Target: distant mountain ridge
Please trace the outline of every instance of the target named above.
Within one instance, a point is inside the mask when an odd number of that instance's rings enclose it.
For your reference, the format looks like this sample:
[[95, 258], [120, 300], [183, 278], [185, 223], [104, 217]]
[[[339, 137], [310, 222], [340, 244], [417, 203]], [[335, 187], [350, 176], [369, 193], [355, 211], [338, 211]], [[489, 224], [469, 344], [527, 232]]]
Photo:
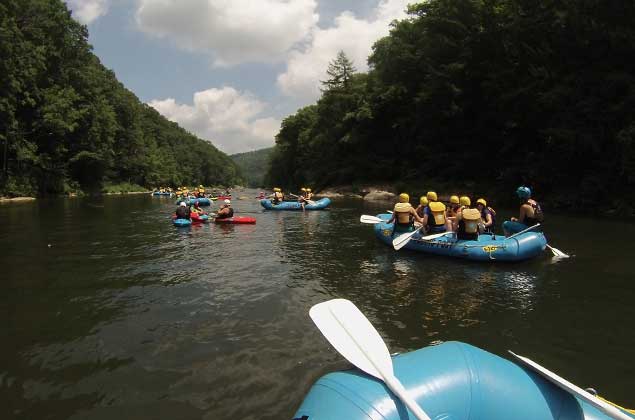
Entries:
[[248, 152], [235, 154], [229, 156], [238, 166], [242, 172], [242, 176], [248, 187], [259, 187], [264, 186], [264, 179], [268, 166], [273, 147]]

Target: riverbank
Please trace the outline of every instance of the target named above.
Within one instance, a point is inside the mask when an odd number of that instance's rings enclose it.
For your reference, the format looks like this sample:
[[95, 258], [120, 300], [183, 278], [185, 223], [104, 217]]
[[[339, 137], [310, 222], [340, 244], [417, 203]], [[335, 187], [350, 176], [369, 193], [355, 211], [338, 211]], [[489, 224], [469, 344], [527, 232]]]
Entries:
[[15, 203], [28, 202], [36, 200], [36, 198], [34, 197], [0, 197], [0, 203]]

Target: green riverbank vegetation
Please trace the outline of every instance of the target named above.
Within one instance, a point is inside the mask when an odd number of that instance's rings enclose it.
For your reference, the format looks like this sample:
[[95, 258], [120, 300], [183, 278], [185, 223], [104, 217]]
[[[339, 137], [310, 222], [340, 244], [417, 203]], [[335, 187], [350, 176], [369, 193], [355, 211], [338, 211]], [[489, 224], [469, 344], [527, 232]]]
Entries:
[[113, 72], [105, 68], [91, 51], [86, 27], [76, 22], [61, 0], [7, 0], [0, 3], [0, 181], [0, 196], [57, 194], [77, 192], [95, 193], [112, 190], [114, 184], [128, 185], [125, 189], [162, 185], [203, 184], [233, 185], [242, 183], [240, 171], [230, 158], [208, 142], [200, 139], [163, 117], [151, 107], [143, 103], [117, 80]]
[[337, 185], [388, 181], [405, 185], [420, 185], [422, 191], [435, 188], [435, 179], [454, 185], [475, 185], [484, 190], [506, 191], [511, 200], [517, 185], [530, 185], [540, 198], [549, 197], [560, 207], [595, 209], [614, 208], [632, 212], [635, 196], [635, 64], [635, 3], [622, 1], [572, 0], [557, 2], [542, 0], [431, 0], [409, 6], [407, 19], [393, 22], [389, 35], [376, 42], [368, 61], [370, 71], [361, 74], [342, 51], [330, 64], [319, 101], [285, 118], [277, 137], [267, 176], [267, 184], [291, 188], [306, 184], [319, 188]]

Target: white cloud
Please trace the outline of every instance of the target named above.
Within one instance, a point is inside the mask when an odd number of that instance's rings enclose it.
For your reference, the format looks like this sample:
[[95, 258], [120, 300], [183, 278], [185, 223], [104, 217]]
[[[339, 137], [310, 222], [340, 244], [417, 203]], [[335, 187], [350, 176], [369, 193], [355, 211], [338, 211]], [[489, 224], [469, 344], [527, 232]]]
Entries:
[[193, 105], [180, 104], [171, 98], [160, 100], [153, 100], [149, 104], [167, 118], [177, 123], [191, 132], [202, 138], [210, 140], [216, 147], [229, 154], [259, 149], [274, 145], [274, 136], [278, 133], [280, 126], [280, 121], [270, 117], [260, 116], [266, 109], [266, 104], [249, 93], [242, 93], [231, 87], [224, 87], [219, 89], [213, 88], [193, 94]]
[[343, 50], [353, 62], [358, 71], [368, 71], [367, 60], [374, 42], [389, 33], [389, 23], [396, 19], [403, 19], [406, 15], [406, 5], [414, 0], [381, 0], [371, 17], [367, 19], [360, 19], [349, 12], [341, 13], [335, 20], [335, 26], [326, 29], [314, 28], [309, 44], [303, 48], [294, 50], [290, 53], [286, 71], [278, 76], [277, 84], [283, 93], [306, 103], [314, 102], [320, 95], [320, 80], [324, 80], [329, 62], [336, 58], [338, 51]]
[[215, 66], [228, 66], [246, 62], [273, 62], [285, 59], [285, 54], [297, 43], [305, 39], [318, 20], [316, 0], [138, 0], [136, 19], [139, 28], [147, 34], [170, 40], [179, 47], [191, 51], [198, 51], [210, 54], [213, 58]]
[[68, 8], [72, 10], [72, 16], [79, 22], [83, 24], [90, 24], [99, 17], [104, 15], [107, 13], [109, 5], [109, 0], [70, 0], [67, 2]]

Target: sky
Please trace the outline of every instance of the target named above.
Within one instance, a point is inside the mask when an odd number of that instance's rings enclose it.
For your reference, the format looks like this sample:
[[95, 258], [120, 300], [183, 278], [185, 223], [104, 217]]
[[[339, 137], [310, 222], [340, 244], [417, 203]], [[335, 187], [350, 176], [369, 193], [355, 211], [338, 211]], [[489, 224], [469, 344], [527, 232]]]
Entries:
[[389, 33], [391, 21], [405, 18], [408, 0], [66, 0], [75, 19], [88, 27], [90, 44], [104, 65], [115, 72], [118, 79], [142, 101], [152, 106], [163, 115], [228, 154], [250, 151], [272, 146], [282, 120], [304, 106], [315, 103], [320, 94], [320, 80], [325, 80], [327, 67], [341, 49], [346, 53], [358, 71], [368, 71], [367, 60], [374, 42]]

